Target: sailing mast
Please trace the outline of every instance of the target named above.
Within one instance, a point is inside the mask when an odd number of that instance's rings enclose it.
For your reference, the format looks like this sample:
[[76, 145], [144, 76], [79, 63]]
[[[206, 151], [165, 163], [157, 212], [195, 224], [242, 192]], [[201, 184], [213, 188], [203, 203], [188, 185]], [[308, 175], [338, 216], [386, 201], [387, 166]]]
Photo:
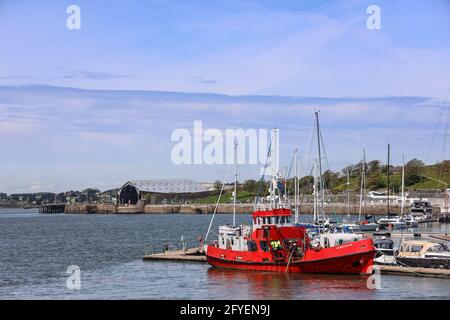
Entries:
[[317, 133], [318, 153], [318, 159], [319, 179], [319, 188], [322, 194], [320, 201], [320, 207], [319, 207], [322, 211], [323, 218], [325, 219], [323, 207], [324, 203], [323, 204], [324, 198], [324, 187], [322, 175], [321, 153], [321, 145], [320, 128], [318, 114], [318, 112], [315, 112], [316, 124]]
[[349, 190], [350, 183], [350, 171], [348, 168], [347, 173], [347, 214], [348, 220], [350, 223], [350, 188]]
[[389, 176], [390, 170], [390, 144], [388, 144], [388, 151], [387, 168], [387, 203], [388, 217], [390, 217], [390, 174]]
[[298, 150], [296, 149], [294, 153], [295, 161], [295, 175], [294, 184], [295, 182], [294, 191], [295, 195], [294, 196], [295, 207], [294, 208], [295, 212], [294, 221], [297, 225], [298, 222], [298, 213], [299, 215], [298, 208], [298, 188], [299, 190], [298, 181], [298, 162], [297, 164], [298, 159], [296, 158], [298, 158], [297, 154]]
[[313, 165], [314, 177], [314, 181], [313, 192], [314, 196], [313, 207], [313, 221], [316, 222], [317, 222], [318, 197], [317, 182], [317, 161], [315, 161]]
[[235, 137], [234, 144], [234, 158], [235, 176], [234, 187], [233, 206], [233, 226], [236, 226], [236, 220], [235, 222], [236, 212], [236, 207], [237, 189], [237, 179], [238, 175], [237, 168], [237, 148], [238, 142], [237, 144], [237, 140]]
[[402, 156], [402, 175], [401, 198], [402, 198], [401, 203], [401, 217], [403, 217], [404, 209], [404, 204], [405, 200], [404, 193], [405, 175], [405, 167], [404, 156]]
[[[361, 174], [361, 180], [360, 197], [359, 216], [359, 222], [361, 221], [363, 198], [363, 194], [365, 191], [365, 149], [363, 149], [363, 160]], [[364, 202], [365, 204], [365, 200], [364, 198]]]

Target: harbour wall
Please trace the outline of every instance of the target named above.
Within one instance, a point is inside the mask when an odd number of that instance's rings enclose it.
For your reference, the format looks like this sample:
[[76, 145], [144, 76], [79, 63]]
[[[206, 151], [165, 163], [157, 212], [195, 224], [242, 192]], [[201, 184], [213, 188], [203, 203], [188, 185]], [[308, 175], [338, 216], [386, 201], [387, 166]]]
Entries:
[[[51, 206], [62, 206], [61, 205], [50, 205], [46, 205], [41, 208], [41, 213], [53, 213], [80, 214], [210, 214], [214, 213], [215, 208], [215, 204], [185, 204], [181, 205], [177, 204], [157, 205], [128, 205], [102, 204], [66, 204], [63, 211], [59, 210], [52, 210]], [[359, 205], [335, 204], [332, 206], [325, 206], [324, 210], [327, 215], [346, 215], [349, 213], [352, 215], [358, 215], [359, 211]], [[387, 209], [385, 205], [376, 205], [372, 206], [366, 206], [363, 210], [363, 214], [378, 215], [386, 215]], [[253, 204], [236, 204], [236, 214], [247, 214], [253, 212]], [[217, 214], [233, 214], [233, 204], [220, 204], [217, 209]], [[300, 207], [300, 214], [313, 214], [313, 205], [306, 204]], [[391, 213], [400, 214], [401, 210], [400, 206], [390, 206]], [[433, 215], [437, 217], [440, 213], [440, 207], [433, 207]], [[404, 213], [409, 212], [409, 207], [404, 207]]]

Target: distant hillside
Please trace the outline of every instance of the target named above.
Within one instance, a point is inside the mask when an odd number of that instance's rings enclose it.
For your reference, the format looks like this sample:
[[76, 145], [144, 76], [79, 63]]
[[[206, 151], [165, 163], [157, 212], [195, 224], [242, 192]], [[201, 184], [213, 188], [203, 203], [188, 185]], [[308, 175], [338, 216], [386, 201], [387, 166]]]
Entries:
[[[432, 165], [422, 165], [419, 160], [414, 159], [405, 166], [405, 188], [409, 190], [430, 189], [438, 189], [442, 190], [446, 188], [450, 188], [450, 160], [446, 160], [440, 163]], [[340, 174], [332, 173], [328, 174], [336, 177], [329, 179], [327, 187], [334, 193], [338, 193], [344, 191], [348, 188], [352, 190], [356, 190], [360, 188], [361, 174], [361, 169], [356, 169], [354, 165], [351, 172], [350, 183], [347, 187], [347, 178], [342, 171]], [[366, 173], [366, 185], [368, 190], [377, 190], [387, 188], [387, 168], [384, 166], [379, 166], [379, 168], [370, 171], [370, 166]], [[390, 186], [396, 192], [400, 191], [401, 185], [401, 167], [390, 167]], [[360, 164], [356, 165], [360, 168]]]

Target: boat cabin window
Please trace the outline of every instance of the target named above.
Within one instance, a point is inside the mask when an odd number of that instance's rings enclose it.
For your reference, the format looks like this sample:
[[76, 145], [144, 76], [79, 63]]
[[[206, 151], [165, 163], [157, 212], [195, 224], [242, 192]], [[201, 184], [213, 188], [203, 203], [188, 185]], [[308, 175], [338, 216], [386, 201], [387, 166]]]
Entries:
[[248, 251], [257, 251], [257, 246], [255, 242], [253, 241], [249, 241], [247, 242], [248, 246]]
[[436, 244], [438, 245], [435, 245], [427, 250], [429, 252], [446, 252], [447, 250], [447, 249], [444, 245], [440, 244]]
[[410, 250], [410, 252], [420, 252], [422, 250], [423, 246], [419, 245], [411, 245]]
[[265, 252], [269, 251], [269, 249], [267, 241], [260, 241], [260, 249]]

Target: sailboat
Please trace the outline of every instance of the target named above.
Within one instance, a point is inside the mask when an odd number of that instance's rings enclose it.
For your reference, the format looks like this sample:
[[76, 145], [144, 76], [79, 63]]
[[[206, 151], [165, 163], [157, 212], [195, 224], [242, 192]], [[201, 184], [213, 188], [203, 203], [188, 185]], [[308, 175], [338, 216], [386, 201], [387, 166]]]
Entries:
[[401, 216], [407, 227], [414, 228], [418, 227], [419, 223], [419, 221], [416, 217], [411, 214], [404, 216], [405, 195], [404, 194], [405, 174], [405, 165], [404, 156], [402, 159], [402, 176], [401, 197]]
[[359, 212], [359, 216], [358, 220], [359, 222], [359, 229], [362, 231], [376, 231], [379, 227], [379, 225], [374, 221], [370, 221], [370, 219], [373, 219], [373, 216], [365, 214], [365, 219], [361, 221], [362, 212], [364, 208], [365, 211], [366, 207], [366, 203], [365, 194], [366, 187], [365, 168], [365, 161], [366, 163], [365, 154], [365, 150], [363, 150], [363, 158], [361, 174], [361, 180], [360, 197]]
[[444, 204], [440, 209], [441, 216], [438, 220], [439, 222], [444, 223], [450, 223], [450, 209], [449, 205], [450, 195], [450, 189], [446, 189]]
[[343, 219], [343, 223], [339, 225], [339, 229], [343, 230], [344, 232], [347, 231], [352, 231], [350, 232], [358, 231], [360, 230], [359, 225], [357, 222], [353, 222], [351, 221], [350, 212], [350, 192], [349, 188], [350, 184], [350, 173], [348, 169], [347, 171], [347, 184], [346, 182], [347, 188], [346, 192], [347, 194], [347, 217]]
[[[276, 165], [278, 161], [275, 154], [269, 146], [269, 152], [272, 168], [270, 184], [270, 201], [265, 201], [258, 203], [258, 196], [255, 200], [255, 207], [252, 216], [252, 225], [242, 225], [220, 226], [218, 238], [211, 244], [205, 246], [206, 257], [209, 264], [214, 267], [258, 271], [308, 273], [357, 274], [370, 274], [374, 260], [375, 250], [371, 239], [351, 241], [330, 247], [321, 244], [310, 237], [305, 227], [291, 223], [292, 214], [291, 207], [280, 185], [280, 176]], [[272, 132], [272, 147], [277, 141], [278, 132], [276, 128]]]
[[390, 144], [388, 144], [388, 150], [387, 173], [387, 216], [382, 218], [378, 220], [378, 224], [379, 224], [381, 228], [403, 229], [406, 228], [406, 225], [402, 218], [391, 214], [390, 211]]

